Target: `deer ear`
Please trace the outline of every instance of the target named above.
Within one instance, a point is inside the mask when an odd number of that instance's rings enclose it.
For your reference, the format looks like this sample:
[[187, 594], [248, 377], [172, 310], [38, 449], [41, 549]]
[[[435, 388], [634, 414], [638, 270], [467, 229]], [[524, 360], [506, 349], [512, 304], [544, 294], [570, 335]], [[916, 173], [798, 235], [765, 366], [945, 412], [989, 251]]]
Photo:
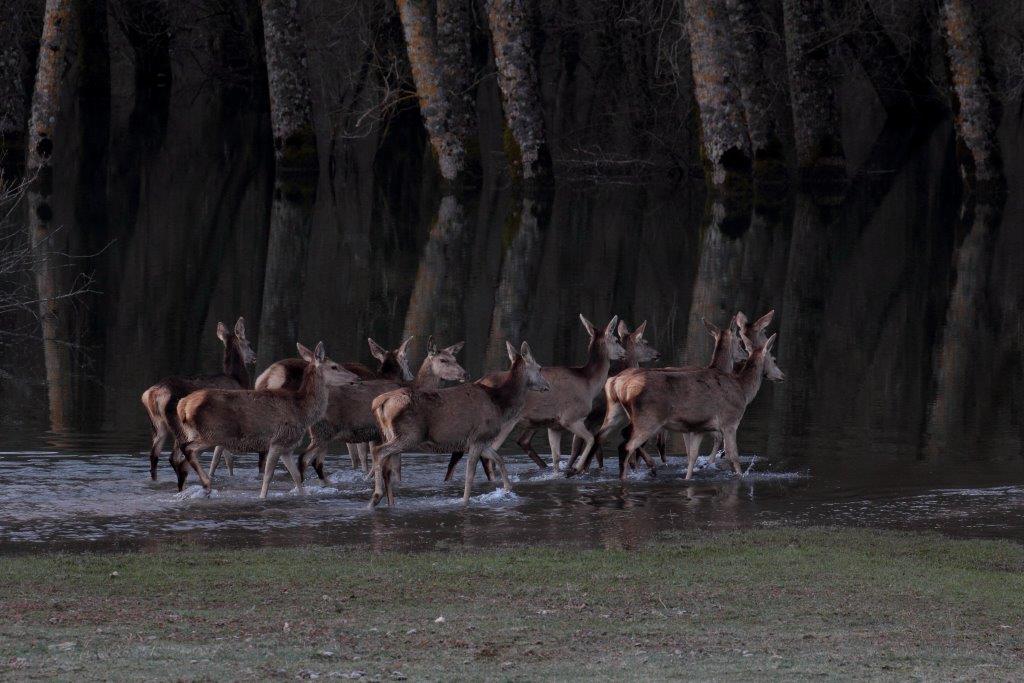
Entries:
[[756, 321], [753, 325], [753, 329], [756, 331], [760, 331], [766, 328], [771, 322], [773, 318], [775, 313], [775, 309], [773, 309], [767, 313]]
[[245, 322], [243, 317], [239, 317], [235, 324], [234, 329], [235, 335], [244, 339], [245, 337]]
[[510, 342], [506, 340], [506, 350], [509, 358], [512, 363], [514, 363], [518, 357], [518, 353], [514, 346]]
[[217, 336], [220, 341], [225, 342], [228, 334], [228, 329], [222, 322], [218, 322], [216, 332]]
[[435, 355], [439, 352], [435, 341], [432, 335], [428, 337], [427, 346], [427, 351], [428, 355]]
[[741, 330], [748, 325], [748, 320], [745, 314], [741, 310], [732, 317], [731, 324], [735, 324]]
[[581, 314], [579, 316], [582, 323], [584, 327], [590, 336], [593, 337], [596, 335], [596, 331], [594, 325]]
[[630, 333], [628, 326], [625, 322], [620, 320], [618, 324], [617, 331], [618, 336], [620, 339], [624, 339], [631, 334]]
[[764, 353], [766, 354], [770, 353], [772, 349], [777, 337], [777, 333], [773, 333], [768, 339], [765, 345], [764, 349]]
[[397, 354], [402, 356], [406, 355], [407, 351], [408, 344], [414, 339], [414, 335], [410, 335], [407, 339], [404, 340], [397, 350]]
[[645, 320], [634, 330], [633, 335], [635, 339], [642, 339], [644, 335], [647, 325], [647, 321]]
[[371, 354], [374, 358], [383, 363], [388, 352], [378, 344], [371, 338], [367, 339]]
[[296, 346], [298, 351], [301, 358], [308, 363], [312, 363], [314, 360], [313, 352], [311, 351], [301, 343], [297, 343]]
[[701, 320], [704, 325], [711, 336], [717, 341], [721, 335], [721, 330], [715, 325], [702, 316], [701, 315]]
[[535, 362], [533, 358], [531, 349], [526, 341], [523, 341], [521, 345], [520, 351], [523, 358], [531, 362]]
[[317, 363], [322, 363], [325, 359], [326, 355], [324, 342], [320, 341], [315, 348], [314, 353], [314, 357]]
[[616, 314], [608, 323], [604, 331], [604, 336], [606, 337], [611, 335], [617, 324], [619, 319]]
[[445, 350], [453, 356], [459, 353], [464, 346], [465, 342], [461, 341], [448, 347]]

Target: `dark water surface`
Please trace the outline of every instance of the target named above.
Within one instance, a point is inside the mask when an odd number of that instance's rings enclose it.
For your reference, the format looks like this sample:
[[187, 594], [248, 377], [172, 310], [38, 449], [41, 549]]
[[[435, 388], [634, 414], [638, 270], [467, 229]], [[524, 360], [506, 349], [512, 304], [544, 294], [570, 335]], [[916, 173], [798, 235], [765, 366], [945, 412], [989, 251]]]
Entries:
[[[0, 551], [70, 547], [146, 546], [180, 538], [214, 546], [338, 542], [400, 547], [537, 541], [584, 546], [629, 545], [664, 530], [787, 524], [843, 524], [942, 530], [956, 535], [1024, 538], [1024, 235], [1020, 192], [995, 205], [962, 206], [949, 122], [894, 135], [879, 129], [849, 150], [855, 178], [845, 198], [829, 203], [798, 193], [737, 212], [707, 200], [700, 179], [579, 180], [559, 182], [548, 197], [525, 199], [491, 172], [480, 192], [444, 198], [421, 172], [422, 161], [349, 159], [321, 178], [316, 203], [299, 219], [309, 233], [277, 233], [269, 221], [273, 171], [264, 116], [227, 107], [208, 93], [168, 110], [164, 119], [123, 113], [114, 122], [116, 145], [105, 162], [105, 203], [92, 194], [98, 171], [76, 161], [77, 146], [63, 144], [54, 203], [57, 247], [71, 254], [103, 253], [44, 275], [65, 283], [83, 268], [95, 273], [94, 293], [62, 308], [57, 331], [76, 344], [0, 346], [5, 375], [0, 382]], [[604, 472], [571, 482], [541, 474], [520, 455], [512, 459], [517, 480], [512, 497], [481, 481], [467, 510], [458, 505], [461, 483], [441, 484], [444, 466], [439, 456], [408, 456], [397, 508], [368, 512], [369, 485], [332, 456], [333, 484], [300, 497], [280, 472], [270, 501], [258, 502], [253, 456], [243, 456], [235, 477], [217, 475], [215, 496], [177, 495], [165, 462], [155, 485], [147, 477], [148, 425], [138, 395], [167, 374], [217, 371], [220, 353], [215, 326], [244, 314], [263, 366], [294, 348], [295, 336], [309, 345], [322, 338], [333, 358], [369, 361], [366, 336], [390, 346], [412, 333], [417, 363], [431, 334], [445, 344], [465, 339], [464, 364], [474, 377], [505, 364], [504, 341], [527, 339], [542, 364], [582, 363], [587, 339], [576, 314], [604, 323], [614, 312], [632, 324], [648, 320], [648, 337], [669, 363], [704, 363], [712, 348], [698, 315], [722, 324], [739, 308], [751, 316], [776, 309], [777, 359], [788, 380], [762, 388], [740, 430], [740, 450], [758, 458], [746, 479], [705, 471], [691, 485], [680, 482], [679, 456], [652, 481], [642, 475], [618, 483], [614, 458]], [[1002, 133], [1010, 188], [1020, 187], [1020, 126], [1009, 120]]]

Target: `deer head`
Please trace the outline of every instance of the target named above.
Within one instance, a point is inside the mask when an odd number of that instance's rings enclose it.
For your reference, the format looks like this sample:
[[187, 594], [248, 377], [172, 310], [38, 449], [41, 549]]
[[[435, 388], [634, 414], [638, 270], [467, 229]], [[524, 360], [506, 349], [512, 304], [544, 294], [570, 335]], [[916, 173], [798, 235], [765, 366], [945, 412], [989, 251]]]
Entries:
[[524, 341], [521, 345], [519, 357], [521, 358], [524, 365], [528, 390], [535, 391], [545, 392], [550, 390], [550, 385], [541, 372], [541, 367], [534, 358], [528, 343]]
[[719, 328], [715, 325], [701, 316], [701, 320], [709, 333], [715, 341], [716, 350], [720, 345], [724, 345], [733, 365], [739, 364], [746, 360], [748, 355], [740, 337], [736, 332], [739, 316], [743, 314], [738, 314], [732, 317], [729, 323], [724, 330]]
[[[752, 349], [766, 348], [764, 366], [765, 370], [764, 377], [772, 381], [784, 381], [785, 375], [777, 366], [769, 344], [769, 339], [765, 331], [773, 319], [775, 313], [774, 308], [751, 324], [741, 311], [736, 314], [735, 318], [744, 346], [752, 356]], [[777, 335], [772, 335], [773, 339]]]
[[633, 332], [629, 331], [627, 324], [623, 321], [618, 322], [618, 336], [624, 346], [627, 358], [631, 357], [639, 364], [658, 361], [660, 354], [644, 337], [647, 321], [640, 324]]
[[256, 360], [256, 354], [247, 338], [246, 340], [244, 318], [240, 317], [235, 324], [233, 333], [222, 322], [218, 322], [217, 327], [217, 336], [224, 344], [226, 348], [234, 348], [244, 364], [255, 364]]
[[591, 346], [598, 344], [602, 346], [607, 354], [610, 360], [619, 360], [625, 357], [626, 351], [614, 333], [615, 328], [618, 321], [618, 316], [613, 316], [602, 332], [598, 332], [592, 323], [581, 314], [579, 315], [581, 322], [591, 338]]
[[321, 375], [326, 385], [331, 386], [340, 386], [354, 384], [359, 381], [357, 376], [344, 368], [334, 361], [326, 357], [324, 345], [322, 341], [316, 345], [315, 349], [311, 351], [301, 343], [297, 343], [297, 348], [302, 359], [312, 366], [316, 372]]
[[438, 348], [432, 336], [428, 338], [427, 355], [424, 363], [429, 373], [434, 376], [447, 381], [465, 382], [468, 378], [468, 373], [458, 362], [454, 356], [463, 348], [465, 342], [460, 342], [444, 348]]
[[414, 337], [410, 336], [396, 349], [392, 351], [386, 350], [378, 344], [371, 338], [367, 339], [371, 354], [375, 358], [380, 362], [380, 371], [385, 373], [389, 366], [397, 365], [400, 370], [401, 376], [405, 381], [411, 381], [413, 377], [408, 360], [407, 352], [409, 344]]

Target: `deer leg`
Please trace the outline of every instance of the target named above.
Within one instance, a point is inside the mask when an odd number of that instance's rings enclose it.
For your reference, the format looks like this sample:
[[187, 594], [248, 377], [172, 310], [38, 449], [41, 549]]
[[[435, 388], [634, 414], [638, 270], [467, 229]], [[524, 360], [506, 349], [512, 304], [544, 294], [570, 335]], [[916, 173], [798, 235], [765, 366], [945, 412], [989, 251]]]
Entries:
[[208, 476], [211, 478], [213, 477], [218, 466], [224, 449], [222, 446], [215, 446], [208, 472]]
[[263, 479], [259, 498], [266, 499], [276, 465], [280, 455], [281, 448], [277, 446], [271, 446], [267, 452], [263, 470]]
[[713, 444], [711, 454], [710, 453], [708, 464], [717, 467], [717, 463], [721, 456], [723, 440], [721, 431], [716, 431], [713, 435]]
[[663, 430], [659, 432], [656, 441], [656, 447], [663, 464], [667, 464], [666, 450], [667, 440], [667, 430]]
[[742, 477], [743, 473], [741, 464], [739, 459], [736, 429], [735, 427], [730, 427], [722, 430], [726, 455], [732, 464], [736, 474]]
[[560, 449], [561, 435], [560, 431], [548, 427], [547, 432], [549, 444], [551, 451], [551, 466], [556, 473], [559, 471], [561, 459]]
[[628, 418], [625, 410], [621, 403], [613, 403], [607, 411], [604, 421], [595, 438], [592, 446], [589, 450], [585, 449], [582, 452], [582, 461], [577, 463], [566, 475], [571, 476], [586, 471], [596, 451], [600, 453], [600, 446], [614, 429], [623, 424]]
[[311, 463], [319, 478], [324, 485], [329, 483], [323, 468], [327, 448], [314, 437], [305, 450], [300, 458], [298, 467], [301, 479], [304, 479], [305, 468]]
[[685, 477], [686, 481], [692, 479], [695, 464], [698, 457], [700, 446], [703, 438], [702, 434], [691, 432], [687, 432], [683, 434], [684, 445], [687, 455], [687, 471]]
[[371, 451], [373, 461], [374, 489], [369, 507], [374, 508], [385, 495], [385, 467], [389, 466], [388, 460], [391, 455], [402, 452], [409, 445], [397, 439], [390, 439], [384, 443], [373, 447]]
[[351, 460], [352, 469], [358, 469], [359, 465], [359, 461], [358, 444], [354, 443], [346, 443], [346, 447]]
[[258, 473], [262, 475], [265, 470], [265, 466], [267, 455], [267, 451], [260, 451], [258, 454]]
[[234, 476], [233, 467], [233, 460], [234, 456], [232, 452], [225, 449], [223, 453], [226, 464], [228, 468], [229, 476]]
[[628, 440], [625, 445], [626, 454], [626, 458], [620, 458], [620, 479], [625, 480], [628, 470], [625, 466], [631, 459], [635, 458], [636, 451], [653, 436], [661, 428], [662, 424], [652, 421], [648, 421], [642, 420], [638, 423], [635, 419], [631, 424], [632, 429]]
[[651, 458], [643, 446], [639, 446], [633, 456], [634, 460], [630, 463], [635, 467], [635, 458], [638, 453], [647, 466], [652, 477], [656, 477], [657, 473], [655, 461]]
[[185, 468], [184, 457], [175, 444], [169, 457], [169, 461], [176, 475], [178, 492], [182, 491], [187, 477], [187, 469]]
[[199, 477], [202, 485], [208, 493], [211, 488], [211, 483], [200, 463], [198, 457], [199, 449], [192, 447], [186, 447], [186, 458], [189, 465], [196, 473]]
[[504, 489], [508, 492], [512, 490], [511, 482], [508, 476], [506, 465], [502, 457], [495, 451], [489, 447], [485, 447], [482, 452], [482, 455], [488, 463], [496, 463], [499, 469]]
[[546, 469], [548, 465], [536, 452], [532, 446], [532, 439], [536, 430], [530, 429], [526, 429], [517, 441], [517, 444], [523, 449], [533, 462], [537, 464], [542, 469]]
[[[581, 418], [565, 426], [574, 436], [579, 438], [582, 442], [581, 452], [585, 454], [593, 453], [596, 447], [599, 451], [599, 444], [595, 436], [589, 430], [586, 426], [585, 420]], [[567, 469], [567, 474], [572, 471], [572, 462]]]
[[159, 423], [154, 422], [150, 454], [150, 472], [152, 481], [157, 481], [157, 466], [162, 447], [169, 433], [167, 426], [162, 421]]
[[368, 460], [368, 454], [370, 443], [367, 442], [357, 444], [357, 450], [359, 461], [359, 466], [364, 473], [369, 473]]
[[468, 458], [466, 462], [466, 469], [463, 502], [467, 506], [471, 496], [473, 482], [475, 478], [475, 474], [477, 463], [480, 458], [480, 453], [482, 449], [481, 445], [474, 444], [470, 446]]
[[296, 464], [294, 452], [290, 449], [287, 449], [283, 456], [282, 461], [285, 467], [291, 476], [295, 485], [299, 490], [300, 495], [305, 493], [303, 483], [303, 479]]
[[454, 469], [463, 456], [463, 452], [459, 451], [454, 451], [451, 455], [444, 479], [445, 482], [450, 481], [453, 475]]

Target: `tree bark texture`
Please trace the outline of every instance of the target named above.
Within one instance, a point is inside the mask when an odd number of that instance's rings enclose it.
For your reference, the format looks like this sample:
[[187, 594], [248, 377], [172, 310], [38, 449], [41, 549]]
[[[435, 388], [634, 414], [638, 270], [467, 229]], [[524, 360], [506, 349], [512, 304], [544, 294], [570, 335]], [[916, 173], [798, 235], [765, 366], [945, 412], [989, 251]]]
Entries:
[[420, 110], [442, 177], [449, 182], [455, 182], [463, 173], [466, 166], [466, 150], [462, 139], [457, 136], [453, 129], [454, 118], [452, 94], [446, 84], [438, 44], [438, 32], [429, 2], [425, 0], [397, 0], [411, 68], [418, 97]]
[[170, 51], [170, 22], [168, 0], [127, 0], [117, 4], [116, 20], [127, 38], [133, 52], [135, 84], [138, 94], [145, 96], [155, 90], [169, 88], [172, 77]]
[[994, 189], [1000, 187], [1002, 178], [1000, 155], [996, 138], [997, 108], [986, 73], [983, 43], [970, 0], [944, 0], [940, 4], [940, 17], [944, 36], [958, 143], [958, 158], [962, 178], [969, 188]]
[[729, 14], [729, 20], [732, 31], [728, 39], [734, 51], [736, 78], [755, 164], [762, 160], [779, 160], [783, 154], [778, 133], [778, 127], [774, 117], [771, 87], [764, 69], [763, 57], [767, 48], [762, 26], [761, 11], [756, 0], [726, 0]]
[[271, 117], [279, 181], [282, 172], [311, 172], [318, 168], [318, 156], [313, 119], [311, 88], [307, 70], [308, 63], [303, 33], [299, 20], [297, 0], [262, 0], [261, 4], [263, 23]]
[[829, 58], [829, 41], [822, 28], [826, 24], [821, 0], [782, 0], [786, 48], [786, 55], [797, 162], [803, 176], [808, 180], [823, 179], [830, 181], [845, 177], [845, 158], [839, 130], [838, 116]]
[[22, 79], [26, 58], [22, 45], [23, 11], [22, 2], [15, 0], [5, 0], [0, 6], [0, 160], [5, 176], [18, 175], [25, 156], [24, 144], [25, 126], [27, 121], [26, 100]]
[[750, 171], [750, 144], [747, 137], [739, 91], [736, 85], [730, 56], [728, 18], [723, 0], [684, 0], [687, 32], [690, 40], [691, 66], [694, 82], [694, 94], [700, 114], [702, 147], [712, 183], [717, 187], [725, 185], [729, 173]]
[[488, 0], [487, 11], [499, 86], [502, 94], [506, 125], [505, 148], [513, 176], [529, 180], [548, 174], [551, 164], [542, 111], [538, 70], [534, 54], [532, 21], [533, 7], [531, 0]]
[[465, 148], [465, 168], [470, 174], [479, 175], [480, 155], [478, 136], [478, 120], [476, 106], [476, 70], [472, 54], [473, 21], [470, 11], [470, 3], [465, 0], [436, 0], [437, 49], [441, 60], [442, 81], [450, 95], [450, 117], [449, 126], [453, 134]]

